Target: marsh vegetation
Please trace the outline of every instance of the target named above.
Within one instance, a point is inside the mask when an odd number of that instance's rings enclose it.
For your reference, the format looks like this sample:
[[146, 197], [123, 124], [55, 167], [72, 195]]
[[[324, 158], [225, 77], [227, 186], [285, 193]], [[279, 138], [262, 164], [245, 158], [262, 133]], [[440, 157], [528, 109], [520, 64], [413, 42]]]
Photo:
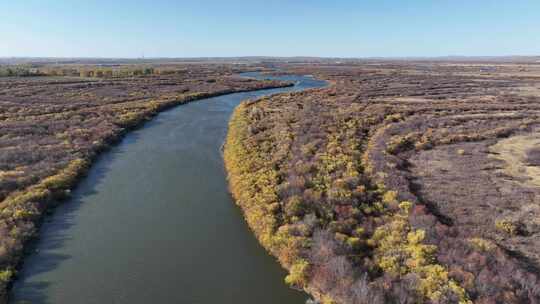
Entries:
[[238, 70], [234, 65], [195, 65], [161, 68], [172, 72], [165, 75], [142, 75], [109, 79], [94, 79], [75, 77], [18, 77], [0, 78], [0, 295], [5, 298], [6, 288], [15, 274], [25, 245], [37, 233], [37, 225], [47, 209], [70, 195], [70, 191], [98, 154], [120, 139], [127, 131], [140, 125], [165, 109], [199, 99], [230, 93], [288, 86], [287, 82], [257, 80], [233, 76]]
[[[538, 303], [540, 299], [538, 244], [539, 189], [537, 185], [536, 147], [525, 142], [535, 142], [540, 120], [540, 65], [533, 63], [394, 62], [348, 64], [282, 65], [292, 73], [312, 74], [333, 84], [329, 88], [280, 95], [240, 104], [232, 118], [225, 151], [225, 156], [232, 192], [261, 243], [291, 272], [286, 282], [308, 291], [324, 303]], [[513, 142], [513, 153], [507, 150], [509, 140]]]

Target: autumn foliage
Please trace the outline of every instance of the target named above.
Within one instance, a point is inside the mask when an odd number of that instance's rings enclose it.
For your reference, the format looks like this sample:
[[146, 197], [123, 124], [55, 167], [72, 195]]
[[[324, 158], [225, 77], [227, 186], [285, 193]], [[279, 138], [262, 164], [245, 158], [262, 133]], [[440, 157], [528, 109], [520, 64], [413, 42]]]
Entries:
[[[488, 233], [453, 225], [453, 213], [444, 213], [420, 196], [406, 161], [416, 153], [463, 142], [484, 142], [527, 131], [540, 122], [536, 114], [524, 114], [509, 118], [502, 112], [517, 109], [509, 100], [510, 88], [525, 84], [502, 75], [474, 75], [473, 68], [457, 66], [455, 75], [447, 74], [449, 68], [414, 63], [400, 64], [380, 64], [292, 66], [284, 65], [290, 71], [302, 74], [313, 74], [333, 82], [330, 88], [277, 95], [243, 103], [237, 108], [231, 120], [224, 153], [231, 191], [251, 227], [261, 242], [290, 272], [285, 281], [294, 286], [302, 288], [324, 303], [540, 303], [539, 275], [521, 259], [513, 255]], [[493, 232], [506, 238], [520, 236], [515, 222], [503, 218], [493, 225]], [[537, 113], [537, 98], [515, 95], [515, 102]], [[451, 157], [462, 158], [471, 152], [454, 152]]]
[[177, 105], [207, 97], [236, 92], [284, 86], [291, 84], [277, 81], [260, 81], [233, 76], [235, 66], [213, 65], [198, 65], [190, 64], [189, 68], [182, 65], [169, 70], [184, 72], [155, 76], [142, 73], [136, 77], [110, 79], [106, 80], [66, 77], [0, 78], [0, 300], [5, 299], [7, 286], [13, 277], [27, 241], [36, 235], [38, 224], [47, 209], [70, 195], [70, 191], [98, 154], [120, 139], [128, 130], [139, 126], [161, 111]]

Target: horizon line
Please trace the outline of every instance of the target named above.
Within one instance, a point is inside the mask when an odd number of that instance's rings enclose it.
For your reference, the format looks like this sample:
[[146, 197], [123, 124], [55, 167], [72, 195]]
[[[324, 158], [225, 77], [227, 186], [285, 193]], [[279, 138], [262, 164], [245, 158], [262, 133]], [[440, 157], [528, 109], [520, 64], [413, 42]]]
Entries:
[[139, 60], [170, 59], [227, 59], [250, 58], [277, 58], [281, 59], [294, 58], [332, 59], [394, 59], [425, 58], [429, 59], [431, 58], [435, 59], [440, 58], [497, 58], [520, 57], [540, 57], [540, 54], [530, 54], [524, 55], [510, 54], [508, 55], [451, 55], [431, 56], [427, 55], [397, 56], [360, 56], [356, 57], [344, 56], [306, 56], [302, 55], [284, 56], [262, 55], [251, 55], [229, 56], [186, 56], [180, 57], [168, 56], [146, 57], [122, 57], [90, 56], [0, 56], [0, 59], [109, 59], [116, 60], [120, 59]]

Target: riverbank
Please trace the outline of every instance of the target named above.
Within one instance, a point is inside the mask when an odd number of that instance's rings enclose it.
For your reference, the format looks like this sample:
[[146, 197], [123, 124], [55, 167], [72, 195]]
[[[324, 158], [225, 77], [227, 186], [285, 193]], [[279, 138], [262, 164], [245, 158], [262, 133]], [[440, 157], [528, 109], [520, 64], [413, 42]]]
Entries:
[[[389, 283], [380, 281], [370, 285], [365, 273], [359, 270], [369, 268], [358, 261], [365, 260], [372, 264], [371, 276], [379, 268], [391, 274], [398, 265], [387, 252], [409, 256], [411, 266], [398, 271], [421, 277], [422, 292], [411, 289], [409, 297], [419, 301], [434, 300], [441, 294], [452, 294], [462, 303], [469, 303], [467, 295], [459, 285], [448, 277], [448, 273], [432, 259], [436, 248], [423, 243], [423, 232], [412, 228], [406, 220], [411, 207], [409, 202], [399, 203], [394, 194], [370, 183], [361, 159], [361, 119], [355, 116], [361, 109], [353, 104], [329, 104], [318, 98], [332, 91], [333, 87], [326, 89], [279, 95], [243, 103], [237, 107], [230, 121], [224, 156], [232, 194], [244, 213], [246, 220], [262, 244], [290, 273], [284, 280], [291, 286], [304, 289], [322, 303], [362, 303], [366, 301], [393, 301], [397, 295], [383, 289]], [[360, 218], [372, 220], [378, 223], [375, 229]], [[356, 293], [355, 288], [364, 289], [363, 294]], [[362, 200], [364, 205], [356, 206], [356, 200]]]
[[[0, 255], [2, 269], [0, 273], [0, 290], [1, 302], [7, 302], [7, 291], [12, 281], [16, 276], [16, 270], [23, 257], [24, 249], [29, 241], [38, 235], [39, 224], [48, 209], [69, 196], [72, 189], [85, 174], [99, 154], [121, 140], [128, 132], [141, 126], [159, 113], [172, 107], [194, 101], [232, 93], [291, 86], [291, 83], [272, 81], [247, 81], [240, 79], [236, 82], [227, 80], [228, 88], [223, 86], [220, 80], [208, 82], [212, 85], [217, 84], [214, 90], [208, 91], [195, 92], [191, 88], [189, 93], [177, 94], [140, 100], [131, 100], [127, 103], [120, 103], [125, 109], [125, 105], [134, 104], [136, 108], [131, 107], [131, 111], [122, 111], [123, 107], [118, 107], [119, 103], [111, 103], [112, 112], [104, 112], [100, 110], [92, 110], [81, 107], [85, 115], [112, 113], [117, 109], [115, 115], [106, 114], [110, 128], [91, 134], [94, 138], [88, 138], [85, 145], [81, 146], [81, 140], [72, 137], [73, 149], [66, 149], [68, 154], [65, 161], [55, 164], [50, 170], [45, 172], [42, 178], [38, 177], [36, 183], [29, 185], [23, 189], [13, 191], [7, 194], [0, 204], [1, 211], [0, 218], [0, 225], [2, 236], [2, 244]], [[58, 116], [43, 113], [36, 117], [34, 112], [34, 124], [37, 119], [42, 124]], [[12, 124], [21, 119], [4, 117], [2, 122], [4, 126]], [[69, 115], [74, 112], [71, 108], [62, 115]], [[66, 128], [74, 129], [77, 125], [71, 126], [66, 122]], [[48, 127], [54, 136], [60, 133]]]
[[[526, 207], [516, 206], [512, 210], [501, 200], [497, 207], [484, 205], [486, 197], [501, 197], [493, 190], [503, 186], [513, 190], [504, 196], [507, 203], [524, 193], [538, 191], [516, 185], [484, 171], [491, 166], [499, 166], [484, 151], [502, 138], [535, 132], [538, 120], [537, 98], [523, 93], [533, 90], [538, 78], [512, 79], [504, 73], [484, 75], [465, 68], [465, 74], [447, 74], [438, 65], [407, 63], [400, 65], [370, 64], [353, 66], [321, 65], [283, 65], [292, 73], [317, 75], [333, 84], [329, 88], [300, 93], [283, 94], [244, 103], [238, 107], [232, 118], [225, 148], [225, 159], [231, 190], [247, 221], [261, 242], [289, 271], [286, 281], [294, 287], [302, 288], [324, 303], [486, 303], [504, 299], [505, 303], [536, 303], [540, 297], [535, 261], [537, 254], [534, 237], [527, 243], [516, 244], [529, 236], [526, 231], [537, 231], [533, 215], [524, 216]], [[528, 258], [511, 255], [506, 248], [521, 248]], [[474, 176], [475, 187], [470, 188], [470, 181], [464, 176]], [[538, 204], [527, 198], [529, 211]], [[500, 200], [490, 199], [491, 205]]]

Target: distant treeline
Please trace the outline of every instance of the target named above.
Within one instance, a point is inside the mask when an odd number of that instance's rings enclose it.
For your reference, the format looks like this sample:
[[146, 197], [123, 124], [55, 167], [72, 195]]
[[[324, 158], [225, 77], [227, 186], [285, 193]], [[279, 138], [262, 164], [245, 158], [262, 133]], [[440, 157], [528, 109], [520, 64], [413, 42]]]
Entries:
[[135, 76], [152, 75], [182, 74], [187, 72], [187, 69], [183, 69], [171, 67], [159, 67], [159, 68], [144, 66], [118, 66], [112, 67], [90, 66], [78, 66], [74, 67], [58, 66], [46, 66], [40, 67], [21, 65], [14, 65], [12, 66], [0, 66], [0, 77], [19, 77], [42, 76], [61, 76], [84, 77], [109, 78]]

